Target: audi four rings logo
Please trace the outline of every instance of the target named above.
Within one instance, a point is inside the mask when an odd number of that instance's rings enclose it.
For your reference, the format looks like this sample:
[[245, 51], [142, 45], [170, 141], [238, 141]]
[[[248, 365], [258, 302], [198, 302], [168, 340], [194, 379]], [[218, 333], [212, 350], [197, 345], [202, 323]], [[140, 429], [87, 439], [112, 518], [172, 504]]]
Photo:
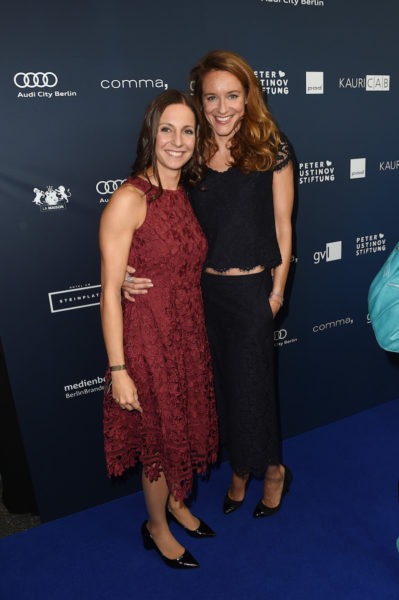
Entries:
[[124, 179], [116, 179], [118, 180], [101, 181], [97, 182], [96, 188], [97, 192], [98, 193], [102, 195], [109, 194], [110, 194], [117, 190], [120, 185], [125, 181], [127, 180]]
[[14, 82], [17, 87], [22, 88], [33, 88], [37, 87], [42, 88], [49, 87], [51, 88], [56, 86], [58, 82], [58, 77], [54, 73], [50, 72], [39, 72], [35, 73], [31, 72], [24, 73], [19, 71], [14, 77]]
[[287, 336], [287, 330], [283, 329], [279, 330], [274, 331], [274, 341], [279, 341], [284, 340]]

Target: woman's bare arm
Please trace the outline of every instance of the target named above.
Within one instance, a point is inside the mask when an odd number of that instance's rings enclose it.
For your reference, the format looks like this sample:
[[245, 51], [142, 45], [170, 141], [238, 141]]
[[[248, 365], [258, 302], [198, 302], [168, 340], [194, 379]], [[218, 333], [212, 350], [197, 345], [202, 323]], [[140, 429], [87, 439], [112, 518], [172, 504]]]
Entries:
[[[127, 184], [120, 187], [113, 195], [103, 213], [100, 224], [101, 276], [102, 290], [100, 304], [104, 339], [110, 365], [120, 365], [125, 363], [123, 348], [123, 328], [121, 298], [121, 288], [125, 275], [131, 241], [135, 231], [144, 221], [146, 213], [146, 200], [142, 193], [131, 185]], [[112, 382], [113, 396], [122, 408], [141, 410], [134, 383], [125, 371], [114, 371], [112, 375]]]
[[284, 295], [284, 291], [289, 269], [292, 250], [292, 214], [294, 198], [294, 189], [293, 166], [291, 161], [280, 171], [275, 171], [273, 175], [273, 201], [276, 231], [277, 239], [282, 259], [282, 263], [274, 269], [273, 286], [272, 290], [277, 296], [271, 296], [270, 301], [274, 316], [280, 308], [279, 297]]

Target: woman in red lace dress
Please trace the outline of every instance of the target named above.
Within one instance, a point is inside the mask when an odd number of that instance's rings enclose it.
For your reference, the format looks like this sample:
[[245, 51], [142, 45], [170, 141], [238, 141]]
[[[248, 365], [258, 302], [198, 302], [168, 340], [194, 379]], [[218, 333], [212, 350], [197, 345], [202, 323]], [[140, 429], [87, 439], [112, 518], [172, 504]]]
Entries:
[[[102, 286], [101, 311], [104, 337], [110, 365], [106, 375], [104, 414], [105, 453], [109, 475], [119, 475], [138, 460], [143, 464], [143, 487], [149, 518], [141, 527], [145, 549], [156, 549], [166, 564], [175, 568], [192, 568], [200, 565], [170, 533], [165, 512], [195, 537], [210, 537], [215, 534], [208, 526], [190, 513], [183, 501], [191, 489], [194, 471], [201, 474], [216, 459], [218, 438], [210, 358], [206, 334], [200, 286], [201, 272], [207, 249], [206, 240], [195, 218], [181, 183], [192, 184], [200, 179], [201, 172], [198, 148], [198, 118], [190, 96], [169, 89], [154, 100], [147, 110], [139, 139], [137, 156], [132, 175], [113, 195], [102, 216], [100, 230], [100, 242], [102, 261]], [[135, 264], [138, 272], [149, 274], [156, 285], [156, 293], [138, 298], [135, 302], [121, 301], [121, 289], [127, 260]]]

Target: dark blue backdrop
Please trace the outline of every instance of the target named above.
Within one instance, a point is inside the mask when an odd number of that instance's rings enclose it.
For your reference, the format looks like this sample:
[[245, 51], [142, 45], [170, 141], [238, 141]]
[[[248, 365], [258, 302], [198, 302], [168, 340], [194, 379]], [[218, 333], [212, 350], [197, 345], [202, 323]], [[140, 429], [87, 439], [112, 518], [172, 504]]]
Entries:
[[165, 87], [187, 88], [188, 69], [209, 49], [226, 48], [244, 55], [262, 81], [271, 110], [294, 146], [298, 161], [297, 200], [295, 215], [296, 236], [287, 305], [276, 324], [282, 425], [285, 438], [398, 396], [398, 368], [393, 357], [377, 347], [367, 316], [367, 291], [371, 280], [398, 238], [396, 202], [399, 184], [397, 27], [399, 8], [390, 0], [329, 0], [319, 1], [204, 0], [194, 3], [181, 0], [142, 2], [100, 0], [81, 2], [18, 2], [3, 8], [1, 39], [3, 61], [0, 74], [3, 93], [1, 169], [0, 185], [3, 204], [1, 242], [4, 247], [1, 304], [1, 329], [10, 376], [42, 520], [49, 520], [137, 489], [137, 475], [117, 483], [107, 480], [104, 466], [101, 423], [102, 379], [106, 361], [99, 321], [99, 258], [97, 234], [99, 216], [114, 187], [127, 176], [134, 154], [138, 131], [146, 104]]

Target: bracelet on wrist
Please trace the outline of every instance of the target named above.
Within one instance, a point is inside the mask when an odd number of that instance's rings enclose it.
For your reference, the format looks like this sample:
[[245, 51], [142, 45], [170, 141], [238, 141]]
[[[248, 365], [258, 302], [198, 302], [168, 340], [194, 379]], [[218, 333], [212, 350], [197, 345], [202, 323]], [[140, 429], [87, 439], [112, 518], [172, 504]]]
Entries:
[[117, 371], [126, 370], [126, 365], [124, 364], [120, 365], [116, 365], [110, 366], [110, 371]]
[[284, 300], [283, 296], [279, 294], [274, 292], [270, 292], [269, 297], [269, 299], [274, 301], [278, 303], [281, 306], [283, 306]]

